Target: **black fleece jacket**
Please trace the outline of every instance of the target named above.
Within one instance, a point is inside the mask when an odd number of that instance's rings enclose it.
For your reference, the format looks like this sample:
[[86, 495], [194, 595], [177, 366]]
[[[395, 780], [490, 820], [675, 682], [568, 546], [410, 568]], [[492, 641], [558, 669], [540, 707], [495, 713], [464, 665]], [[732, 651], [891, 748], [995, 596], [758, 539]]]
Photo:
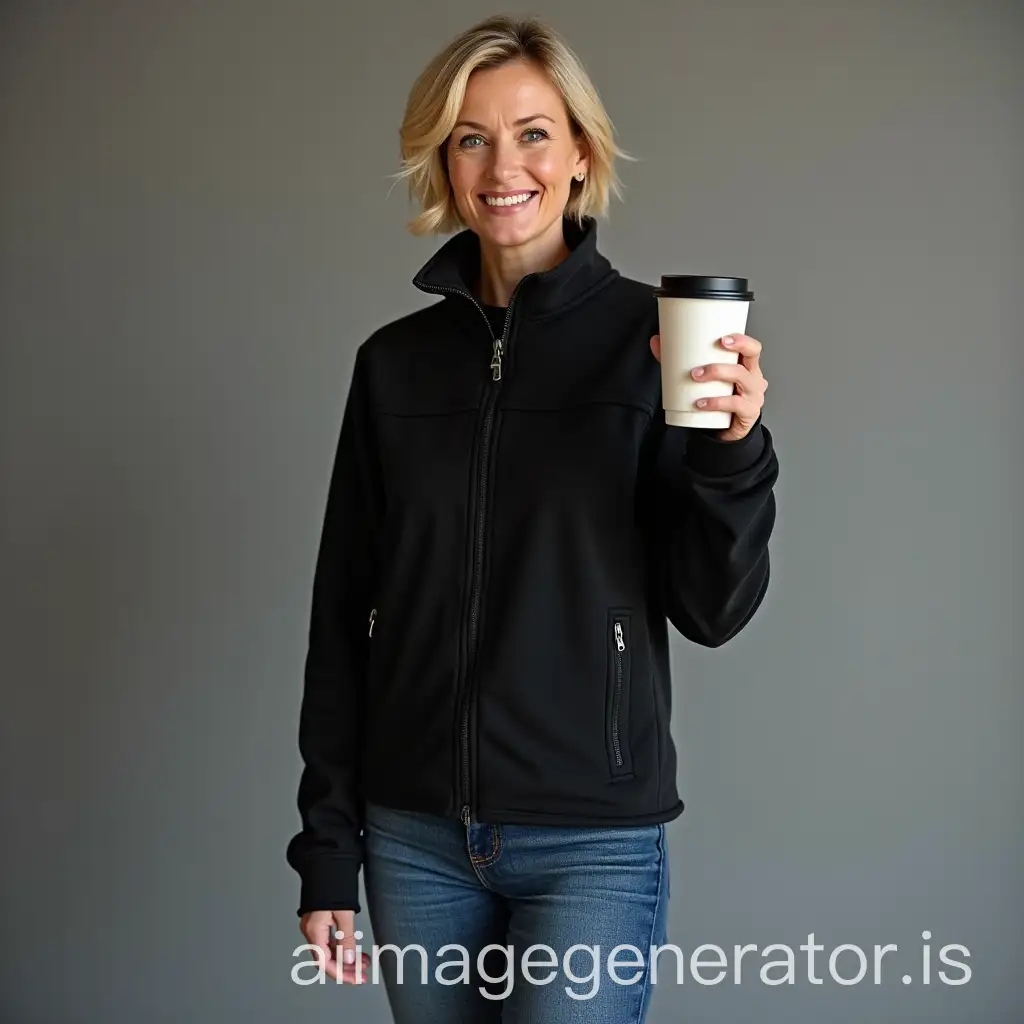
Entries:
[[288, 844], [287, 861], [301, 876], [300, 914], [313, 909], [357, 909], [365, 801], [470, 821], [564, 825], [630, 825], [670, 821], [683, 810], [676, 790], [676, 753], [669, 726], [672, 699], [667, 622], [695, 644], [717, 648], [739, 632], [758, 608], [767, 587], [778, 461], [762, 420], [740, 441], [720, 442], [712, 431], [665, 426], [659, 366], [648, 345], [658, 326], [654, 286], [620, 276], [596, 247], [596, 223], [564, 220], [569, 256], [553, 270], [524, 277], [509, 302], [498, 336], [473, 290], [480, 265], [479, 240], [468, 230], [449, 239], [413, 280], [441, 299], [376, 331], [357, 351], [329, 486], [315, 575], [299, 732], [303, 769], [297, 797], [302, 829]]

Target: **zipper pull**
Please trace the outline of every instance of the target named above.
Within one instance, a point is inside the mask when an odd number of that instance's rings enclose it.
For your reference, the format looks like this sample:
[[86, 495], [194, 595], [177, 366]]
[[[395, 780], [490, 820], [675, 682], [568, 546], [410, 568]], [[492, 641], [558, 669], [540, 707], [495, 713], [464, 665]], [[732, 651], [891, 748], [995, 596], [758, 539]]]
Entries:
[[377, 613], [377, 609], [375, 608], [371, 610], [369, 621], [369, 631], [368, 636], [372, 638], [375, 620]]
[[502, 372], [502, 341], [498, 339], [494, 341], [494, 352], [490, 366], [492, 370], [492, 377], [494, 381], [500, 380]]
[[468, 827], [470, 825], [471, 821], [470, 809], [468, 805], [463, 805], [462, 809], [461, 818], [464, 825]]
[[616, 621], [614, 627], [615, 636], [617, 648], [620, 652], [624, 651], [626, 646], [624, 641], [622, 627], [620, 622]]

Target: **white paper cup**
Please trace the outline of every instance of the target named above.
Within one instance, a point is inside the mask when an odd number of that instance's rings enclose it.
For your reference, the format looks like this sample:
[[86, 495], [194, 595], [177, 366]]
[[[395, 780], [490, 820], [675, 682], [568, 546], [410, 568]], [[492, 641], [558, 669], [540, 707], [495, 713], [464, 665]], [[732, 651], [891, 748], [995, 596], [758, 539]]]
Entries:
[[662, 401], [667, 425], [697, 428], [729, 428], [733, 414], [727, 410], [699, 410], [695, 404], [698, 398], [725, 397], [734, 393], [733, 384], [728, 381], [700, 381], [692, 377], [692, 369], [712, 363], [737, 363], [740, 355], [723, 347], [720, 340], [725, 335], [746, 333], [748, 313], [753, 297], [744, 278], [685, 275], [662, 276], [662, 286], [655, 292], [658, 302], [661, 349]]

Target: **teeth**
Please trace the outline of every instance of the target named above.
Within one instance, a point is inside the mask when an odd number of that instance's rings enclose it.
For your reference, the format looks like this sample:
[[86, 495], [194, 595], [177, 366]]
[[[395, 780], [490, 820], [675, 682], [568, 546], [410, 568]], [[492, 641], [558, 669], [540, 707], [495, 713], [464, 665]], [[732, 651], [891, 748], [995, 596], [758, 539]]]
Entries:
[[532, 197], [532, 193], [516, 194], [510, 197], [495, 197], [485, 196], [484, 199], [488, 206], [507, 206], [520, 204], [527, 201]]

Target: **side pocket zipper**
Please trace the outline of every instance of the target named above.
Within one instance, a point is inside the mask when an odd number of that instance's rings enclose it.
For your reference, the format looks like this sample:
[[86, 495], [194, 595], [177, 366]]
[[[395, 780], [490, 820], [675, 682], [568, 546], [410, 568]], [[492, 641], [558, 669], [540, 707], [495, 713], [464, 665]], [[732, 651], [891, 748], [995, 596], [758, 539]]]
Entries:
[[623, 683], [623, 653], [626, 649], [621, 622], [615, 620], [614, 627], [614, 634], [616, 646], [615, 657], [615, 678], [611, 726], [613, 749], [616, 766], [620, 769], [623, 765], [623, 760], [619, 730], [619, 722]]
[[373, 608], [370, 613], [369, 620], [369, 630], [368, 635], [371, 639], [373, 635], [373, 630], [377, 614], [377, 609]]

